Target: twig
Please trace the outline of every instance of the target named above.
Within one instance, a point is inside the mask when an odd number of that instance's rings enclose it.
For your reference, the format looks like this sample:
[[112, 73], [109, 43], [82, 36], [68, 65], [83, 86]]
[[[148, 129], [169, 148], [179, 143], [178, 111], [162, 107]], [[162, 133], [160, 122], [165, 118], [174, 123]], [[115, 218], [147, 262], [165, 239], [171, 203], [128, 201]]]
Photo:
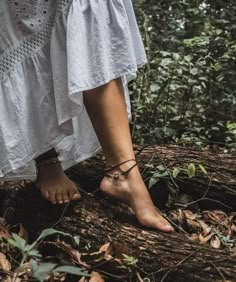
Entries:
[[172, 225], [184, 233], [188, 239], [190, 239], [189, 234], [188, 232], [187, 232], [181, 227], [176, 224], [167, 216], [163, 213], [156, 207], [155, 207], [159, 214], [169, 221]]
[[158, 153], [154, 144], [153, 143], [153, 148], [156, 155], [160, 160], [163, 165], [168, 173], [172, 182], [175, 186], [178, 190], [179, 188], [179, 187], [172, 176], [172, 175], [169, 170], [166, 164], [159, 154]]
[[55, 228], [62, 220], [67, 210], [67, 209], [70, 204], [70, 202], [68, 202], [65, 206], [61, 214], [59, 219], [52, 225], [52, 228]]
[[196, 200], [184, 205], [176, 203], [178, 204], [175, 204], [186, 208], [201, 201], [206, 200], [217, 203], [227, 208], [231, 209], [233, 208], [217, 200], [211, 199], [212, 198], [207, 198], [206, 195], [207, 195], [209, 191], [211, 186], [212, 180], [213, 177], [211, 175], [209, 182], [206, 192], [204, 194], [200, 199]]
[[184, 207], [188, 207], [188, 206], [196, 203], [201, 201], [205, 201], [203, 200], [214, 202], [219, 204], [227, 208], [232, 210], [233, 209], [232, 207], [225, 204], [217, 200], [216, 200], [209, 198], [205, 198], [203, 199], [199, 199], [190, 203], [186, 205], [178, 204], [177, 205]]
[[222, 273], [219, 269], [215, 264], [211, 262], [210, 264], [214, 267], [221, 277], [224, 282], [226, 282], [227, 281]]
[[161, 280], [161, 282], [163, 282], [166, 278], [173, 270], [177, 268], [182, 264], [189, 258], [195, 254], [203, 248], [200, 248], [194, 251], [182, 260], [175, 265], [176, 266], [171, 267], [167, 273], [165, 274]]

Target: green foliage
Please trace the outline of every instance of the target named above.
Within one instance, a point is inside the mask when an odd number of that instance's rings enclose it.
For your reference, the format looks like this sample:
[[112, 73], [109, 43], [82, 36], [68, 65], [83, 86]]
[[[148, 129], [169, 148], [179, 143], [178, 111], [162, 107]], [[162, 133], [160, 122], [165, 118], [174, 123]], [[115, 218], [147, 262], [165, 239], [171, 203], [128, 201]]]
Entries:
[[232, 151], [236, 151], [236, 72], [235, 68], [236, 62], [236, 4], [231, 1], [224, 1], [224, 5], [217, 1], [198, 0], [192, 1], [172, 1], [139, 0], [134, 2], [148, 57], [149, 63], [141, 72], [132, 89], [133, 96], [132, 100], [134, 116], [133, 121], [133, 136], [138, 143], [161, 143], [172, 142], [184, 144], [190, 143], [199, 146], [215, 143], [225, 146]]
[[24, 267], [25, 262], [29, 262], [30, 269], [32, 278], [34, 278], [41, 282], [47, 281], [49, 276], [53, 274], [56, 276], [62, 273], [66, 273], [81, 276], [86, 276], [84, 277], [90, 276], [80, 268], [72, 266], [59, 266], [55, 263], [47, 262], [39, 262], [38, 258], [42, 258], [42, 256], [37, 249], [37, 247], [46, 237], [57, 234], [57, 235], [70, 236], [72, 235], [54, 229], [50, 228], [51, 229], [46, 229], [42, 231], [42, 232], [39, 236], [32, 244], [28, 244], [23, 238], [14, 233], [12, 235], [12, 239], [8, 239], [8, 244], [12, 247], [20, 250], [22, 257], [21, 261], [16, 269], [16, 273], [20, 272]]

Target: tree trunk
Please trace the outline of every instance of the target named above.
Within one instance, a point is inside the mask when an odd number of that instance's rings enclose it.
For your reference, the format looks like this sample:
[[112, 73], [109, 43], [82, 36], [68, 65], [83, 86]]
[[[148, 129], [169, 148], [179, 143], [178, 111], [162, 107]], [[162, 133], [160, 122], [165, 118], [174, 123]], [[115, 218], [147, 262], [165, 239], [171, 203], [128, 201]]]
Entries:
[[[177, 146], [171, 146], [167, 147], [161, 146], [154, 146], [142, 147], [136, 146], [135, 149], [137, 159], [141, 169], [144, 173], [144, 179], [148, 174], [144, 164], [153, 164], [155, 169], [160, 165], [166, 167], [170, 173], [176, 167], [185, 168], [191, 163], [196, 164], [196, 176], [190, 179], [185, 171], [180, 173], [176, 179], [168, 177], [163, 178], [166, 180], [157, 183], [150, 191], [157, 205], [163, 204], [163, 199], [167, 199], [169, 191], [168, 186], [169, 182], [173, 186], [177, 185], [181, 193], [185, 193], [191, 195], [194, 200], [199, 200], [200, 208], [215, 208], [226, 209], [232, 210], [236, 205], [236, 153], [235, 155], [214, 152], [209, 150], [200, 150]], [[74, 167], [69, 172], [73, 178], [83, 185], [92, 190], [94, 189], [94, 185], [98, 185], [103, 173], [104, 161], [99, 157]], [[207, 172], [207, 176], [199, 169], [199, 164], [203, 165]], [[204, 199], [200, 200], [204, 195]]]
[[[168, 234], [147, 230], [140, 227], [135, 218], [126, 205], [115, 202], [103, 197], [98, 193], [93, 194], [84, 191], [82, 201], [73, 203], [66, 207], [59, 207], [51, 205], [42, 200], [37, 190], [33, 187], [27, 189], [21, 189], [8, 196], [2, 206], [3, 212], [11, 223], [21, 222], [25, 225], [31, 239], [34, 239], [41, 230], [48, 227], [53, 227], [75, 235], [79, 235], [81, 240], [80, 249], [92, 252], [97, 250], [105, 243], [111, 242], [116, 248], [124, 250], [125, 253], [138, 259], [136, 271], [143, 277], [150, 278], [150, 281], [195, 281], [236, 281], [236, 255], [226, 250], [218, 250], [193, 242], [183, 234], [174, 233]], [[234, 168], [235, 157], [228, 155], [214, 154], [206, 151], [200, 152], [185, 148], [171, 147], [155, 147], [155, 151], [150, 148], [141, 149], [136, 147], [137, 157], [141, 164], [151, 162], [157, 165], [164, 163], [166, 167], [170, 168], [191, 162], [203, 164], [212, 178], [208, 197], [222, 201], [227, 205], [235, 203], [236, 179]], [[94, 191], [99, 185], [99, 180], [102, 176], [103, 164], [102, 158], [98, 157], [74, 167], [68, 171], [73, 180], [80, 183], [81, 188], [88, 191]], [[177, 182], [181, 189], [190, 193], [197, 197], [201, 197], [209, 185], [209, 179], [200, 173], [190, 181], [188, 177], [182, 175]], [[131, 281], [119, 278], [118, 281]], [[116, 281], [113, 279], [107, 281]]]

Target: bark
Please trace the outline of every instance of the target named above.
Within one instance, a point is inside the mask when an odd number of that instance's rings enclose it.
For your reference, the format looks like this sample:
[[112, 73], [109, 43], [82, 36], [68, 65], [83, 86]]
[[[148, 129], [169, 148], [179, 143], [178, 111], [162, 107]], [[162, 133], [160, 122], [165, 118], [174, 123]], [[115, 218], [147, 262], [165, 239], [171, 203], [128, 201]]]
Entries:
[[[96, 251], [104, 244], [110, 242], [117, 249], [125, 250], [125, 253], [138, 259], [138, 271], [142, 277], [148, 277], [152, 281], [190, 281], [191, 278], [194, 281], [235, 281], [236, 273], [236, 256], [228, 250], [218, 250], [193, 242], [183, 234], [176, 233], [170, 234], [166, 234], [155, 231], [146, 230], [138, 224], [133, 214], [129, 212], [126, 206], [112, 201], [98, 195], [90, 195], [84, 192], [82, 200], [67, 207], [58, 207], [48, 204], [40, 198], [39, 191], [29, 189], [22, 191], [17, 192], [15, 201], [8, 203], [12, 211], [11, 218], [14, 219], [11, 223], [22, 222], [28, 232], [30, 239], [34, 240], [41, 230], [53, 227], [80, 237], [80, 242], [79, 251], [89, 253]], [[118, 275], [114, 270], [107, 266], [106, 272], [111, 272], [112, 275]], [[117, 281], [136, 281], [138, 280], [119, 279]], [[116, 281], [113, 277], [106, 281]], [[98, 272], [102, 269], [98, 267]], [[120, 253], [114, 256], [120, 256]]]
[[[81, 240], [80, 250], [96, 251], [105, 243], [110, 242], [119, 248], [125, 249], [128, 254], [138, 258], [138, 271], [142, 277], [149, 277], [151, 281], [196, 281], [235, 281], [236, 273], [236, 256], [228, 250], [218, 250], [193, 242], [183, 234], [176, 233], [166, 234], [141, 228], [134, 216], [124, 204], [117, 203], [106, 198], [97, 193], [87, 193], [94, 191], [99, 185], [99, 181], [102, 176], [103, 166], [103, 159], [99, 157], [74, 167], [68, 172], [75, 182], [79, 182], [82, 190], [86, 190], [81, 201], [71, 204], [67, 207], [61, 207], [53, 206], [45, 202], [34, 187], [27, 189], [17, 189], [6, 193], [5, 198], [1, 195], [2, 203], [2, 211], [11, 223], [22, 222], [28, 231], [30, 239], [34, 239], [41, 230], [48, 227], [54, 227], [72, 234], [80, 236]], [[235, 160], [234, 156], [211, 153], [207, 151], [200, 152], [191, 149], [174, 147], [156, 147], [154, 152], [152, 148], [146, 148], [142, 150], [136, 149], [138, 160], [143, 164], [152, 161], [157, 165], [165, 163], [168, 168], [185, 164], [189, 162], [202, 163], [212, 176], [212, 180], [208, 196], [222, 201], [226, 204], [233, 204], [235, 200], [236, 183], [234, 167]], [[178, 182], [179, 188], [192, 194], [196, 197], [201, 197], [209, 185], [209, 179], [201, 174], [190, 180], [186, 176], [181, 176]]]
[[[145, 164], [154, 164], [154, 168], [160, 165], [165, 166], [170, 172], [176, 167], [186, 168], [188, 164], [192, 163], [196, 164], [197, 169], [195, 177], [189, 178], [187, 173], [181, 173], [174, 181], [177, 185], [181, 193], [185, 193], [191, 195], [194, 200], [199, 200], [205, 195], [204, 199], [198, 202], [201, 208], [218, 208], [227, 210], [227, 206], [234, 208], [236, 205], [236, 155], [217, 152], [210, 150], [199, 150], [191, 148], [176, 146], [171, 146], [167, 147], [161, 146], [156, 146], [142, 147], [136, 146], [135, 149], [137, 159], [140, 167], [144, 174], [144, 178], [147, 179], [147, 169], [145, 169]], [[99, 157], [91, 160], [80, 165], [76, 166], [69, 171], [73, 178], [87, 188], [93, 190], [95, 184], [98, 185], [103, 173], [104, 161]], [[158, 206], [163, 205], [163, 202], [167, 200], [169, 191], [169, 183], [176, 189], [172, 180], [167, 176], [165, 180], [158, 182], [151, 190], [154, 200]], [[207, 176], [199, 169], [198, 164], [203, 165], [207, 171]], [[228, 210], [233, 210], [229, 208]]]

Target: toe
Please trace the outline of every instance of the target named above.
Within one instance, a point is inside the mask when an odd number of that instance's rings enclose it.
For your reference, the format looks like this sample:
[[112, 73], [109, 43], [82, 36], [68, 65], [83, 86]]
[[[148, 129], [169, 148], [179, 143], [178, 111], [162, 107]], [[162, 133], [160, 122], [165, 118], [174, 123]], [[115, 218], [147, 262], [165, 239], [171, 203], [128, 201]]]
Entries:
[[137, 218], [142, 225], [147, 227], [150, 228], [159, 230], [165, 232], [170, 232], [174, 231], [173, 227], [171, 226], [169, 222], [165, 219], [154, 209], [149, 209], [149, 211], [147, 207], [145, 215], [144, 213], [136, 212], [136, 214]]
[[56, 195], [54, 191], [50, 191], [48, 192], [49, 194], [49, 201], [54, 204], [58, 203], [57, 202], [56, 197]]
[[173, 227], [168, 223], [169, 222], [163, 223], [159, 221], [156, 221], [155, 226], [154, 224], [154, 228], [158, 229], [159, 230], [165, 232], [172, 232], [174, 231]]
[[64, 192], [63, 190], [62, 197], [63, 203], [65, 203], [65, 204], [69, 202], [70, 201], [70, 197], [68, 192], [67, 191], [66, 189]]
[[61, 191], [58, 191], [55, 196], [56, 199], [56, 203], [59, 204], [63, 204], [63, 195]]
[[68, 193], [69, 193], [69, 199], [73, 201], [74, 200], [78, 200], [82, 197], [81, 196], [76, 187], [75, 185]]
[[48, 201], [50, 201], [50, 199], [48, 191], [44, 189], [41, 189], [41, 194], [43, 197], [44, 198]]
[[73, 200], [79, 200], [81, 197], [80, 193], [77, 191], [76, 191], [73, 196], [72, 199]]

